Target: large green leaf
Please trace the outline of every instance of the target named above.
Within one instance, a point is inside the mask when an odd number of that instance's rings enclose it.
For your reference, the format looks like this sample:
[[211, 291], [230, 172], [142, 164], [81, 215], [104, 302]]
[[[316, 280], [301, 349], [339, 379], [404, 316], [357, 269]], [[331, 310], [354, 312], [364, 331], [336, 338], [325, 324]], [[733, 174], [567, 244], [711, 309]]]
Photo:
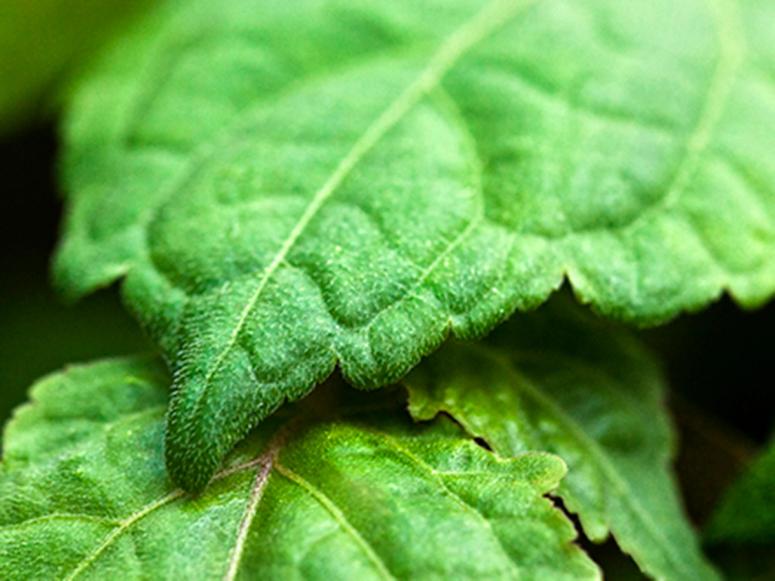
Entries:
[[726, 493], [708, 527], [706, 536], [709, 541], [716, 543], [775, 545], [775, 441], [752, 464], [739, 479]]
[[580, 297], [608, 315], [649, 324], [708, 303], [726, 288], [744, 305], [758, 305], [775, 291], [775, 56], [775, 5], [769, 0], [656, 0], [648, 2], [545, 0], [296, 0], [292, 2], [169, 0], [106, 55], [75, 96], [67, 122], [64, 173], [70, 208], [56, 270], [61, 288], [75, 296], [125, 275], [127, 301], [165, 350], [176, 379], [166, 450], [174, 478], [187, 488], [200, 489], [235, 442], [286, 399], [299, 398], [339, 365], [347, 379], [362, 387], [395, 381], [450, 333], [463, 337], [484, 333], [515, 310], [540, 303], [567, 277]]
[[80, 367], [44, 380], [32, 391], [33, 404], [21, 409], [5, 432], [5, 459], [0, 470], [0, 579], [94, 578], [149, 579], [369, 579], [373, 578], [556, 579], [598, 578], [597, 568], [572, 541], [576, 534], [571, 523], [541, 495], [553, 489], [566, 470], [560, 458], [543, 453], [528, 453], [504, 460], [477, 445], [449, 420], [417, 427], [393, 405], [375, 414], [346, 394], [331, 389], [321, 401], [330, 404], [339, 395], [337, 418], [312, 415], [310, 409], [277, 415], [260, 427], [229, 459], [205, 492], [195, 498], [172, 486], [165, 470], [162, 453], [163, 411], [167, 400], [166, 377], [154, 362], [129, 358]]
[[548, 450], [561, 456], [569, 464], [569, 473], [557, 492], [570, 512], [577, 513], [588, 538], [601, 543], [612, 532], [620, 547], [631, 555], [643, 570], [655, 578], [689, 581], [716, 577], [701, 555], [695, 536], [683, 513], [670, 466], [674, 438], [663, 405], [662, 381], [653, 362], [629, 336], [606, 324], [593, 322], [556, 303], [542, 313], [527, 316], [499, 330], [483, 345], [453, 344], [441, 350], [409, 375], [410, 410], [416, 418], [429, 419], [444, 411], [460, 422], [470, 434], [484, 439], [497, 453], [506, 456], [533, 450]]

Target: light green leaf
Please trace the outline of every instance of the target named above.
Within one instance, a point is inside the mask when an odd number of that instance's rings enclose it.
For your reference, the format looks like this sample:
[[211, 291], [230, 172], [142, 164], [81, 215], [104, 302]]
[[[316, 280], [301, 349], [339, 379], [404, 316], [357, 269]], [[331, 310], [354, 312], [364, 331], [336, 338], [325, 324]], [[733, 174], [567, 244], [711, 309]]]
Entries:
[[5, 457], [0, 472], [0, 579], [94, 578], [149, 579], [369, 579], [373, 578], [568, 579], [599, 578], [597, 568], [573, 542], [574, 526], [542, 495], [555, 488], [566, 469], [560, 458], [544, 453], [527, 453], [504, 461], [476, 444], [449, 420], [416, 427], [394, 404], [374, 412], [341, 390], [329, 389], [322, 400], [341, 412], [337, 419], [312, 415], [310, 409], [275, 415], [237, 449], [201, 496], [192, 497], [173, 487], [165, 471], [162, 453], [163, 412], [167, 398], [165, 377], [156, 364], [144, 359], [125, 359], [78, 367], [43, 380], [32, 390], [33, 403], [21, 409], [5, 431]]
[[339, 365], [349, 381], [366, 388], [394, 382], [451, 333], [464, 338], [486, 332], [514, 311], [541, 303], [567, 276], [579, 297], [610, 316], [651, 324], [706, 304], [726, 289], [742, 304], [758, 305], [775, 291], [775, 102], [775, 4], [768, 0], [658, 0], [647, 2], [548, 0], [296, 0], [292, 2], [170, 0], [107, 54], [74, 98], [66, 125], [64, 175], [70, 210], [55, 271], [61, 288], [75, 296], [124, 276], [128, 303], [165, 350], [176, 379], [166, 450], [174, 478], [186, 488], [200, 489], [235, 442], [285, 400], [299, 398]]
[[752, 464], [739, 479], [726, 493], [710, 522], [706, 536], [707, 540], [714, 543], [751, 544], [775, 544], [775, 441]]
[[600, 543], [612, 533], [620, 547], [634, 558], [643, 571], [657, 579], [684, 580], [711, 579], [717, 576], [701, 555], [695, 535], [685, 518], [670, 467], [674, 438], [663, 406], [662, 382], [654, 363], [630, 337], [615, 328], [579, 315], [557, 303], [537, 314], [527, 315], [497, 331], [484, 345], [452, 343], [416, 369], [407, 380], [410, 393], [410, 410], [417, 419], [431, 419], [441, 412], [450, 413], [471, 435], [482, 438], [498, 453], [505, 456], [541, 449], [558, 454], [568, 463], [569, 473], [557, 492], [569, 510], [577, 514], [588, 538]]

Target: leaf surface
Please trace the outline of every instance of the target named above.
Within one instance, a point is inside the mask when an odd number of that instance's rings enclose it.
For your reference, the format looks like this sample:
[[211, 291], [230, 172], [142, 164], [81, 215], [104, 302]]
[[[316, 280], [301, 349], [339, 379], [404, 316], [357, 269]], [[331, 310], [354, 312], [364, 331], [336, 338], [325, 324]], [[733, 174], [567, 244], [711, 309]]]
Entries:
[[56, 578], [189, 579], [332, 579], [413, 578], [598, 579], [598, 569], [574, 543], [574, 526], [542, 495], [555, 488], [566, 469], [561, 459], [545, 453], [529, 453], [503, 460], [477, 445], [449, 420], [417, 426], [395, 405], [373, 412], [341, 391], [326, 393], [325, 403], [340, 397], [338, 419], [312, 416], [301, 410], [277, 415], [265, 423], [232, 454], [206, 491], [194, 498], [173, 486], [165, 470], [162, 452], [163, 414], [167, 397], [167, 378], [157, 364], [145, 359], [122, 359], [78, 367], [43, 380], [32, 391], [33, 403], [20, 409], [5, 432], [5, 455], [0, 472], [0, 576], [4, 579]]
[[567, 276], [578, 296], [605, 314], [640, 323], [657, 323], [683, 310], [700, 308], [726, 289], [744, 305], [758, 305], [775, 291], [775, 102], [775, 41], [768, 24], [775, 19], [775, 5], [768, 0], [660, 0], [633, 5], [614, 0], [441, 0], [300, 0], [292, 2], [169, 0], [105, 56], [73, 100], [66, 126], [64, 173], [69, 209], [56, 271], [61, 288], [75, 296], [124, 276], [127, 302], [166, 352], [176, 379], [166, 448], [174, 478], [188, 489], [201, 488], [236, 441], [285, 400], [299, 398], [339, 365], [349, 381], [366, 388], [394, 382], [451, 333], [464, 338], [484, 333], [516, 310], [540, 304]]
[[585, 533], [592, 541], [603, 542], [611, 532], [622, 549], [631, 555], [644, 572], [657, 579], [716, 579], [716, 574], [703, 557], [696, 538], [682, 510], [671, 466], [673, 435], [663, 404], [663, 382], [651, 358], [625, 332], [582, 315], [555, 301], [549, 310], [527, 315], [495, 332], [484, 344], [454, 344], [445, 347], [409, 375], [410, 411], [417, 419], [429, 419], [444, 411], [459, 421], [472, 436], [483, 438], [497, 453], [507, 456], [529, 450], [546, 450], [558, 454], [568, 463], [569, 473], [556, 493], [571, 512], [577, 513]]

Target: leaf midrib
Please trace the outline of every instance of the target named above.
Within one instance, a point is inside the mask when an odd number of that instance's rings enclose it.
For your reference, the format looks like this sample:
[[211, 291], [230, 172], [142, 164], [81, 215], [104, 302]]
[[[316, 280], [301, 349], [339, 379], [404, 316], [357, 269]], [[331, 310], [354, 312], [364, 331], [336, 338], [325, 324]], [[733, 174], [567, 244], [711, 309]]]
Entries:
[[[642, 419], [650, 418], [649, 412], [644, 409], [642, 397], [644, 394], [616, 388], [622, 382], [611, 373], [595, 366], [575, 356], [561, 353], [557, 351], [547, 351], [543, 352], [524, 350], [516, 350], [509, 359], [513, 357], [515, 366], [521, 361], [535, 361], [540, 362], [554, 359], [558, 364], [575, 368], [579, 373], [598, 378], [600, 387], [605, 390], [607, 396], [616, 401], [631, 414], [636, 414]], [[662, 434], [663, 430], [659, 430], [659, 434], [664, 439], [666, 444], [670, 445], [672, 439]], [[530, 377], [530, 372], [524, 374]]]
[[223, 577], [224, 581], [233, 581], [238, 573], [247, 540], [248, 535], [262, 499], [271, 474], [275, 467], [280, 450], [286, 442], [289, 432], [301, 419], [296, 418], [283, 425], [268, 442], [264, 450], [259, 457], [252, 461], [253, 466], [260, 466], [250, 490], [248, 498], [238, 529], [234, 546], [230, 554], [226, 572]]
[[[138, 510], [118, 522], [116, 528], [103, 538], [102, 542], [90, 553], [80, 561], [72, 571], [65, 577], [66, 581], [71, 581], [77, 577], [96, 561], [105, 550], [111, 546], [114, 541], [128, 531], [136, 524], [150, 514], [163, 507], [188, 495], [183, 489], [178, 488], [144, 505]], [[241, 464], [223, 469], [212, 478], [211, 482], [225, 479], [236, 474], [247, 471], [266, 464], [268, 454], [276, 454], [276, 446], [270, 442], [259, 456]]]

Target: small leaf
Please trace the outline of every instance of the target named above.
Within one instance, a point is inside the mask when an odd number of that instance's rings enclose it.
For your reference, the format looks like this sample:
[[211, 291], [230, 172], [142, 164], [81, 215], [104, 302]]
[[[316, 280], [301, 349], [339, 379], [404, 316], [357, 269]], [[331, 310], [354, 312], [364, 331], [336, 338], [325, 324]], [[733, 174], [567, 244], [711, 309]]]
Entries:
[[527, 316], [499, 330], [483, 345], [451, 344], [415, 370], [407, 380], [410, 393], [410, 410], [417, 419], [429, 419], [445, 411], [461, 423], [472, 436], [481, 437], [498, 453], [505, 456], [543, 449], [557, 454], [568, 463], [569, 473], [557, 492], [570, 512], [577, 513], [587, 537], [601, 543], [612, 532], [621, 548], [633, 557], [643, 571], [658, 579], [691, 580], [716, 578], [715, 572], [703, 558], [693, 532], [682, 511], [670, 465], [673, 437], [662, 403], [663, 384], [652, 360], [626, 334], [554, 303], [551, 310]]
[[775, 39], [768, 23], [775, 21], [775, 4], [767, 0], [658, 0], [634, 4], [613, 0], [469, 0], [439, 1], [296, 0], [292, 2], [173, 0], [162, 5], [106, 56], [74, 97], [66, 125], [64, 174], [69, 210], [55, 273], [64, 291], [76, 296], [126, 275], [126, 300], [164, 350], [176, 378], [166, 449], [174, 478], [187, 489], [201, 488], [236, 441], [284, 401], [302, 396], [339, 366], [349, 381], [366, 388], [395, 382], [451, 332], [460, 338], [483, 334], [516, 310], [540, 304], [567, 276], [579, 296], [605, 314], [641, 323], [654, 323], [706, 304], [726, 289], [744, 305], [758, 305], [775, 291], [775, 75]]
[[751, 465], [726, 493], [708, 527], [706, 538], [709, 542], [737, 544], [775, 544], [775, 441]]
[[338, 419], [315, 416], [307, 409], [272, 417], [231, 455], [206, 491], [196, 498], [172, 486], [165, 471], [162, 453], [163, 412], [166, 399], [165, 381], [156, 364], [137, 358], [94, 364], [49, 377], [32, 390], [33, 403], [21, 409], [5, 431], [5, 458], [0, 472], [0, 579], [60, 578], [185, 579], [237, 578], [284, 579], [458, 578], [467, 579], [598, 579], [598, 569], [573, 542], [574, 526], [542, 495], [554, 489], [566, 470], [560, 458], [545, 453], [527, 453], [505, 461], [478, 446], [448, 419], [416, 427], [401, 410], [383, 409], [376, 413], [345, 406], [352, 398], [334, 389], [322, 401], [341, 397]]

